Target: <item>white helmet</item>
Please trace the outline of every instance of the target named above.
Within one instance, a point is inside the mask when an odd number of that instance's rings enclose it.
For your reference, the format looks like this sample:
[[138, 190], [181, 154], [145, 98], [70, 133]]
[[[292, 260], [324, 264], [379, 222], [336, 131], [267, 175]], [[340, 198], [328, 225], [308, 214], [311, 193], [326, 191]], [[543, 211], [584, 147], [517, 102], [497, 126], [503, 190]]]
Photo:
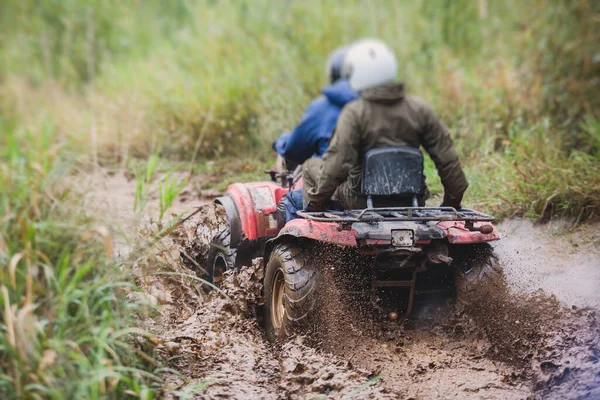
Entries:
[[375, 39], [364, 39], [355, 43], [348, 51], [345, 57], [342, 72], [342, 77], [348, 79], [351, 86], [355, 91], [360, 91], [393, 82], [397, 73], [397, 61], [392, 51], [386, 44], [379, 40]]

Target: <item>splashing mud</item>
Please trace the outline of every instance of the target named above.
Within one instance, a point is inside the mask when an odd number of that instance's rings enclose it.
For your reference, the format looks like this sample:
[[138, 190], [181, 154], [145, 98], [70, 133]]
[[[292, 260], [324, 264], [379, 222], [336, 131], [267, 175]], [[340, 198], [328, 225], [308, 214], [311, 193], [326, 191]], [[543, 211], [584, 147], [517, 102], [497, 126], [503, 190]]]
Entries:
[[[351, 363], [306, 346], [301, 337], [280, 346], [271, 346], [264, 340], [256, 318], [256, 308], [262, 304], [262, 260], [258, 259], [249, 267], [244, 267], [239, 271], [229, 271], [222, 287], [223, 293], [213, 291], [209, 295], [199, 298], [194, 295], [193, 285], [176, 283], [180, 287], [171, 304], [161, 306], [161, 315], [151, 321], [159, 343], [158, 348], [170, 367], [182, 372], [184, 376], [165, 374], [166, 385], [164, 389], [166, 397], [179, 396], [204, 382], [199, 398], [255, 398], [268, 399], [291, 398], [313, 398], [319, 395], [332, 395], [340, 397], [354, 392], [359, 398], [397, 398], [392, 391], [372, 383], [373, 374], [352, 367]], [[147, 288], [156, 285], [172, 287], [174, 282], [169, 278], [161, 277], [159, 281], [153, 280]]]
[[[327, 320], [328, 329], [323, 341], [325, 347], [334, 354], [355, 359], [357, 364], [367, 368], [379, 368], [387, 374], [384, 383], [390, 387], [403, 387], [410, 396], [417, 398], [446, 398], [458, 395], [462, 398], [502, 398], [537, 397], [562, 399], [600, 398], [600, 329], [595, 310], [588, 308], [567, 307], [564, 301], [575, 297], [564, 295], [562, 303], [555, 295], [539, 290], [535, 292], [514, 290], [502, 276], [483, 284], [473, 295], [470, 304], [455, 312], [445, 303], [419, 311], [403, 326], [364, 318], [348, 296], [345, 288], [339, 289], [339, 279], [332, 274], [324, 274], [329, 289], [328, 302], [333, 309], [332, 315], [344, 315], [332, 324]], [[546, 240], [542, 230], [538, 228], [537, 235]], [[576, 293], [578, 289], [575, 285], [570, 291]], [[550, 271], [560, 266], [549, 266]], [[595, 236], [587, 234], [588, 241]], [[585, 280], [585, 274], [578, 279]]]
[[503, 280], [500, 284], [492, 284], [482, 287], [473, 300], [472, 304], [466, 307], [457, 315], [455, 324], [465, 326], [470, 334], [487, 339], [488, 345], [485, 353], [489, 358], [502, 361], [516, 368], [523, 381], [529, 381], [530, 388], [535, 394], [544, 398], [600, 398], [600, 364], [597, 359], [600, 352], [600, 327], [594, 309], [568, 308], [555, 297], [540, 290], [532, 294], [514, 292]]
[[465, 314], [481, 328], [491, 343], [488, 354], [493, 358], [503, 360], [520, 368], [521, 374], [530, 380], [531, 387], [535, 394], [547, 398], [600, 398], [600, 364], [597, 359], [600, 352], [600, 325], [595, 314], [600, 300], [597, 290], [589, 290], [590, 284], [597, 288], [600, 283], [598, 249], [600, 235], [597, 224], [591, 224], [565, 233], [566, 221], [557, 221], [548, 225], [537, 227], [526, 221], [509, 221], [502, 225], [505, 237], [495, 248], [502, 261], [506, 280], [487, 291], [483, 290], [471, 309], [465, 310]]
[[470, 333], [476, 328], [469, 328], [469, 333], [456, 322], [456, 318], [448, 301], [434, 302], [417, 309], [410, 321], [392, 321], [382, 318], [348, 295], [347, 287], [341, 284], [335, 270], [329, 270], [320, 278], [327, 282], [325, 299], [330, 311], [324, 316], [317, 346], [330, 353], [351, 361], [354, 365], [380, 373], [382, 377], [382, 385], [393, 390], [401, 391], [406, 398], [422, 399], [458, 397], [463, 399], [480, 398], [492, 399], [525, 398], [530, 392], [523, 380], [515, 378], [516, 370], [511, 366], [485, 356], [490, 344], [483, 338]]

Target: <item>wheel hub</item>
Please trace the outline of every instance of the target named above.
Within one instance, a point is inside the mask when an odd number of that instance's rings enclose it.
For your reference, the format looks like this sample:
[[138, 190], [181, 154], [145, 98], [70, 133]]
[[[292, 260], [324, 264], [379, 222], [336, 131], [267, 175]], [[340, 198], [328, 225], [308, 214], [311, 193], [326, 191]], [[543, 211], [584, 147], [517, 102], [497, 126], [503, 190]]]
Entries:
[[273, 282], [273, 289], [271, 299], [271, 317], [273, 324], [276, 329], [280, 329], [283, 324], [283, 320], [285, 313], [285, 309], [283, 301], [285, 284], [284, 275], [282, 271], [278, 269], [275, 275]]

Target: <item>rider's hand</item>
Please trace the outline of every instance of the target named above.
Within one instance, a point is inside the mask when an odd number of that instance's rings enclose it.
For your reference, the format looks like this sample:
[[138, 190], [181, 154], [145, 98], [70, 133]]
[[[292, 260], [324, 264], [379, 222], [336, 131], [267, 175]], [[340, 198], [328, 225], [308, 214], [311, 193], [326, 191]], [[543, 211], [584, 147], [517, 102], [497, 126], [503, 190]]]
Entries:
[[312, 201], [311, 201], [307, 204], [306, 209], [306, 211], [312, 212], [316, 212], [325, 211], [327, 208], [325, 204], [323, 203], [319, 203]]
[[444, 195], [443, 201], [440, 207], [454, 207], [458, 212], [461, 208], [462, 194], [459, 198], [450, 195], [446, 192]]

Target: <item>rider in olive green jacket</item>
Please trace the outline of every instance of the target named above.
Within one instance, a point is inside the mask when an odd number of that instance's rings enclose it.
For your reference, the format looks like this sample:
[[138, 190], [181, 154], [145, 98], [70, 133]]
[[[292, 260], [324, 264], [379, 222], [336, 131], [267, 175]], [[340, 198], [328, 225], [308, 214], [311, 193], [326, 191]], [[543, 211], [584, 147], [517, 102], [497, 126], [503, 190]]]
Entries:
[[[360, 95], [360, 99], [346, 105], [340, 116], [329, 147], [322, 159], [313, 158], [305, 162], [303, 169], [304, 205], [309, 210], [324, 210], [332, 197], [337, 200], [347, 209], [366, 208], [366, 197], [360, 194], [363, 156], [371, 148], [389, 146], [407, 146], [416, 148], [423, 147], [432, 158], [438, 170], [445, 192], [442, 206], [460, 207], [463, 195], [468, 185], [448, 130], [425, 101], [405, 94], [403, 84], [393, 84], [397, 69], [395, 57], [387, 45], [375, 40], [364, 40], [356, 44], [347, 54], [344, 68], [351, 85]], [[419, 203], [424, 204], [425, 198], [421, 198]]]

